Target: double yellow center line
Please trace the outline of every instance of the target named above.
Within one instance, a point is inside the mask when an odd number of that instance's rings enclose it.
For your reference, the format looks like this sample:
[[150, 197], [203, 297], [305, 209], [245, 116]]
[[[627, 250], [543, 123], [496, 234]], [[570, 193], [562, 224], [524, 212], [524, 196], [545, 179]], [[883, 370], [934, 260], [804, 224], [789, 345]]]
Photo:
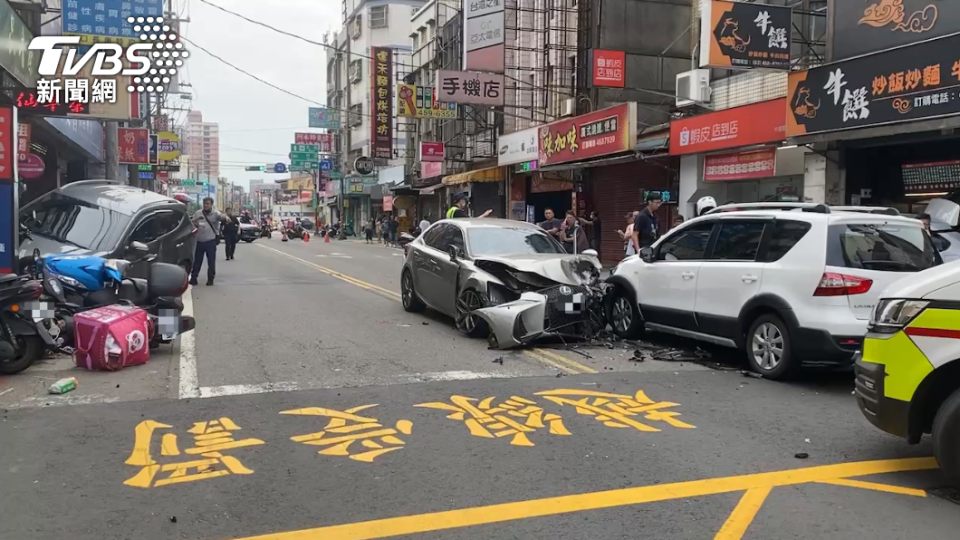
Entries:
[[[369, 291], [391, 300], [402, 301], [401, 295], [393, 291], [357, 279], [336, 271], [305, 260], [277, 249], [258, 243], [258, 247], [278, 254], [289, 259], [314, 269], [322, 273]], [[539, 362], [569, 374], [596, 374], [597, 370], [555, 353], [541, 348], [523, 350], [525, 355]]]

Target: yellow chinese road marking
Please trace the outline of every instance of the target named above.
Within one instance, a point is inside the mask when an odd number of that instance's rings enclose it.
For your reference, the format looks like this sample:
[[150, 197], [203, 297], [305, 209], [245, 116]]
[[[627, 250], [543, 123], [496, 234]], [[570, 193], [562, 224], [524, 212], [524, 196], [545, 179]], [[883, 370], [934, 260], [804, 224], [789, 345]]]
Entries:
[[846, 479], [821, 480], [819, 483], [837, 485], [884, 492], [922, 497], [927, 497], [926, 491], [917, 489], [886, 484]]
[[[765, 473], [637, 487], [516, 502], [329, 526], [243, 538], [238, 540], [368, 540], [481, 525], [585, 511], [735, 492], [753, 491], [753, 495], [745, 495], [735, 512], [741, 511], [736, 523], [746, 518], [749, 509], [762, 503], [760, 495], [772, 488], [887, 473], [937, 469], [937, 462], [931, 457], [847, 463]], [[729, 532], [735, 529], [724, 526]]]
[[749, 526], [755, 518], [767, 497], [771, 491], [773, 487], [767, 486], [747, 490], [721, 529], [713, 540], [741, 540]]
[[[292, 260], [312, 268], [330, 276], [395, 301], [403, 301], [400, 294], [316, 264], [276, 249], [260, 244], [255, 244], [261, 248], [274, 252]], [[554, 353], [537, 348], [532, 351], [525, 349], [524, 354], [542, 363], [570, 374], [594, 374], [598, 371]]]

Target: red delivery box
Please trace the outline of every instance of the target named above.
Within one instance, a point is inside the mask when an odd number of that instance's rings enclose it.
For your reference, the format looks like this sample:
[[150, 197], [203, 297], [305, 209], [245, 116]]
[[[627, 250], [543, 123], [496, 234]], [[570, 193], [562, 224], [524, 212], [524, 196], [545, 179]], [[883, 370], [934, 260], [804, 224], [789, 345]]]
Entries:
[[74, 360], [77, 366], [87, 369], [115, 371], [128, 366], [143, 364], [149, 360], [149, 342], [152, 331], [152, 324], [146, 311], [137, 307], [118, 304], [94, 309], [76, 314], [74, 318], [75, 343]]

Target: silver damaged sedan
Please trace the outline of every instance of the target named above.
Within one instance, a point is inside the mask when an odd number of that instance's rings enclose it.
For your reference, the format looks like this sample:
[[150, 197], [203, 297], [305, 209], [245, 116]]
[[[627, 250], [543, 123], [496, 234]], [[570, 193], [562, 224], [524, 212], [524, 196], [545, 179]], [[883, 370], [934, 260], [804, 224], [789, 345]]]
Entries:
[[536, 225], [512, 220], [485, 218], [443, 220], [434, 224], [406, 246], [401, 279], [402, 303], [407, 312], [418, 312], [428, 307], [455, 319], [458, 330], [469, 337], [487, 337], [491, 348], [505, 349], [526, 345], [544, 336], [581, 337], [594, 334], [603, 328], [603, 290], [599, 281], [601, 266], [595, 251], [587, 250], [581, 255], [568, 255], [560, 243]]

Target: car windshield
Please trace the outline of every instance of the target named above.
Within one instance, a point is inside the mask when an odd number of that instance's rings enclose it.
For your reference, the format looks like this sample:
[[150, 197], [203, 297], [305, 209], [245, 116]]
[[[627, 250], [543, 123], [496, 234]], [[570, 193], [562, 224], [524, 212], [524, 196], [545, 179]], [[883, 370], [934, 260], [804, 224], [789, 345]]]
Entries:
[[527, 228], [501, 227], [478, 227], [467, 229], [471, 253], [475, 256], [496, 255], [531, 254], [562, 254], [567, 253], [558, 242], [544, 232]]
[[21, 222], [29, 228], [32, 234], [50, 238], [63, 243], [67, 243], [96, 252], [113, 250], [118, 244], [129, 222], [128, 216], [82, 201], [65, 196], [53, 191], [25, 209], [21, 215]]
[[870, 270], [901, 272], [914, 272], [923, 270], [938, 264], [938, 258], [933, 244], [929, 236], [921, 228], [887, 223], [837, 225], [831, 227], [839, 237], [843, 264], [837, 266]]

